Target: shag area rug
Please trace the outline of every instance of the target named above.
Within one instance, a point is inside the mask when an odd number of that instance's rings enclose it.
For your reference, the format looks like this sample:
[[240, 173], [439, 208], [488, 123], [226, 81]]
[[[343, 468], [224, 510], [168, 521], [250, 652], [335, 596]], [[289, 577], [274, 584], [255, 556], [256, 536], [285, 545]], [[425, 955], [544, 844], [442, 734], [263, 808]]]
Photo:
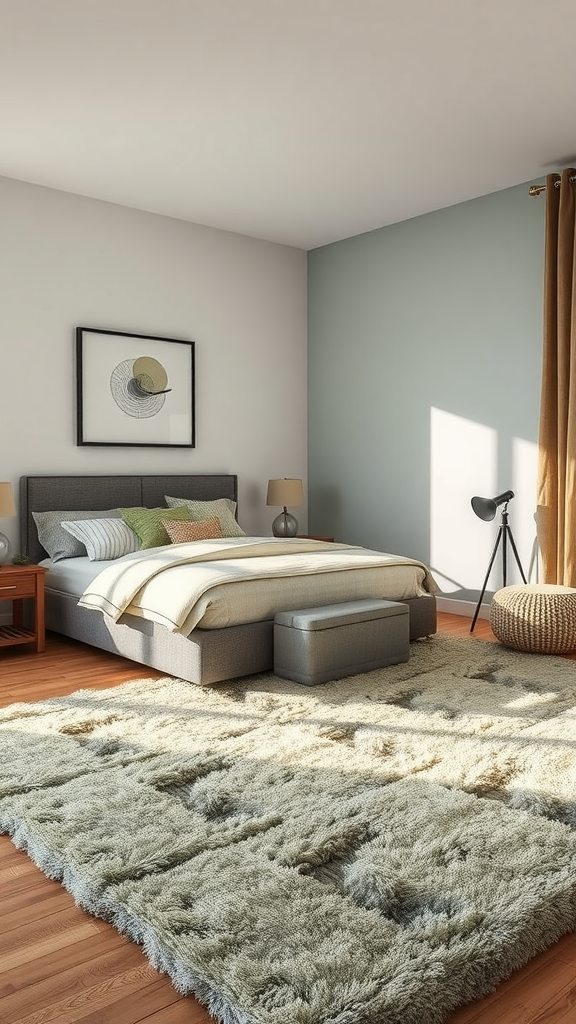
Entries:
[[86, 690], [36, 703], [12, 705], [0, 714], [1, 783], [0, 826], [50, 877], [60, 879], [79, 904], [141, 944], [152, 963], [171, 977], [178, 992], [195, 994], [220, 1021], [237, 1024], [439, 1024], [458, 1005], [484, 995], [504, 977], [576, 925], [576, 663], [559, 658], [518, 654], [483, 641], [437, 637], [412, 643], [410, 662], [310, 689], [267, 674], [206, 690], [172, 679], [134, 681], [109, 690]]

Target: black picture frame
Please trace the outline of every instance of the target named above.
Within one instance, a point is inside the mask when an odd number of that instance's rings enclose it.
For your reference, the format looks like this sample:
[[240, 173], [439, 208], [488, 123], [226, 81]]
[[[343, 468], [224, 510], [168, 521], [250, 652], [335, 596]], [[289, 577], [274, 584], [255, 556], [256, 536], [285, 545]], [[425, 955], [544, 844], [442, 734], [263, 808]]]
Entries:
[[195, 448], [195, 342], [159, 336], [81, 326], [76, 328], [77, 446], [149, 447]]

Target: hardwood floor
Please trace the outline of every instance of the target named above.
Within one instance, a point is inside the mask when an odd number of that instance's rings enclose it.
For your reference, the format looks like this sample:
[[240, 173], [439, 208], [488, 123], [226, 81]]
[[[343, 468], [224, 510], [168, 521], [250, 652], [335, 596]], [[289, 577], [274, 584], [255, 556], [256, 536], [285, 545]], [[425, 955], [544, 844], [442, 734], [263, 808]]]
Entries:
[[[2, 968], [0, 984], [0, 1021], [4, 1024], [140, 1024], [207, 1024], [214, 1019], [193, 998], [179, 996], [168, 979], [153, 969], [137, 946], [120, 936], [112, 927], [80, 910], [60, 884], [45, 877], [5, 835], [0, 835], [0, 961]], [[576, 1024], [576, 933], [565, 937], [513, 975], [487, 997], [454, 1013], [446, 1024]], [[109, 687], [134, 678], [160, 676], [157, 672], [56, 636], [48, 636], [45, 654], [36, 655], [21, 647], [0, 651], [0, 706], [65, 694], [84, 687]], [[439, 632], [469, 637], [470, 619], [439, 613]], [[472, 638], [496, 641], [487, 622], [479, 619]]]

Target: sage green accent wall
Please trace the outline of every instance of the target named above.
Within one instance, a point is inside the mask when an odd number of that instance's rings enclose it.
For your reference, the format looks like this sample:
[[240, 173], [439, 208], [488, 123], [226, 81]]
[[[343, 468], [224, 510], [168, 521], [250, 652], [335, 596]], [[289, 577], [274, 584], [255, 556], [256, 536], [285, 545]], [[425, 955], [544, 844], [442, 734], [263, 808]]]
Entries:
[[422, 559], [434, 568], [442, 590], [458, 595], [479, 591], [500, 520], [485, 525], [470, 510], [472, 494], [492, 496], [511, 487], [517, 494], [509, 509], [522, 561], [529, 564], [534, 531], [535, 459], [540, 397], [544, 199], [529, 198], [525, 184], [311, 251], [308, 255], [308, 318], [309, 532]]

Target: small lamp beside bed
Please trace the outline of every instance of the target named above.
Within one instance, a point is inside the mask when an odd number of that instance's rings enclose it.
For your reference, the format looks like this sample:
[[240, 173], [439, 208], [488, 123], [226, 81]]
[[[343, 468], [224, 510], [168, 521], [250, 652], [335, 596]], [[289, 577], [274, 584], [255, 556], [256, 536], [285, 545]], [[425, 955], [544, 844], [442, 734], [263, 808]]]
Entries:
[[[0, 482], [0, 518], [14, 517], [16, 512], [13, 495], [12, 484], [9, 482]], [[0, 532], [0, 566], [4, 564], [8, 561], [10, 553], [10, 544], [8, 539], [4, 534]]]
[[269, 479], [267, 493], [266, 504], [270, 506], [280, 506], [283, 510], [274, 520], [272, 524], [272, 532], [275, 537], [296, 537], [298, 529], [298, 520], [287, 510], [287, 506], [296, 507], [304, 505], [304, 496], [302, 480], [293, 478]]

